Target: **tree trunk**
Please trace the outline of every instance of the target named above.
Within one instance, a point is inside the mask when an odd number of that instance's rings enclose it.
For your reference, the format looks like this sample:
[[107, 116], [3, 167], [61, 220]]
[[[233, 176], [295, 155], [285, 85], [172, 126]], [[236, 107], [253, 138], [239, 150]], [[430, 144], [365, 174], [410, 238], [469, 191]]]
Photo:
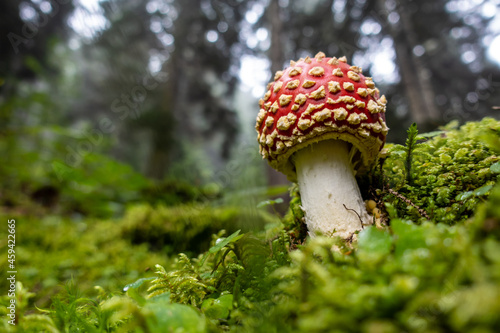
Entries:
[[[399, 22], [395, 25], [391, 25], [390, 32], [393, 38], [396, 55], [396, 59], [408, 99], [412, 118], [415, 122], [424, 127], [429, 124], [436, 123], [439, 118], [440, 114], [438, 109], [435, 105], [435, 95], [432, 88], [432, 83], [428, 74], [428, 70], [420, 57], [413, 55], [413, 48], [419, 44], [413, 30], [411, 14], [408, 12], [406, 0], [398, 0], [396, 10], [400, 18]], [[385, 1], [381, 0], [380, 5], [382, 12], [385, 12]]]
[[[267, 21], [271, 23], [271, 45], [269, 51], [269, 57], [271, 61], [271, 69], [272, 75], [271, 79], [273, 78], [276, 71], [283, 69], [284, 57], [282, 42], [282, 30], [281, 9], [277, 0], [271, 0], [267, 13], [268, 17]], [[267, 177], [269, 186], [274, 186], [283, 185], [288, 183], [286, 176], [267, 165]]]

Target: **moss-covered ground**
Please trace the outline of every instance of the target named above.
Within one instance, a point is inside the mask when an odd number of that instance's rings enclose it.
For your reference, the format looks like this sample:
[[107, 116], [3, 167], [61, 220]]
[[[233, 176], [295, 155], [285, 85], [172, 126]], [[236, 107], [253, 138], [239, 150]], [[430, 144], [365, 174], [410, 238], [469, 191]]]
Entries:
[[[492, 118], [459, 126], [452, 123], [436, 132], [421, 134], [412, 125], [405, 145], [387, 145], [377, 167], [359, 180], [363, 195], [371, 203], [374, 225], [364, 228], [352, 242], [322, 237], [308, 239], [300, 206], [300, 193], [292, 186], [290, 208], [284, 219], [269, 213], [265, 206], [249, 210], [198, 199], [188, 186], [169, 188], [165, 192], [181, 194], [166, 197], [143, 190], [128, 203], [123, 216], [106, 214], [110, 206], [104, 205], [100, 216], [82, 216], [39, 210], [20, 209], [24, 199], [18, 199], [17, 205], [2, 208], [2, 221], [16, 219], [16, 325], [9, 325], [9, 280], [1, 279], [0, 331], [11, 332], [380, 332], [499, 332], [500, 323], [500, 123]], [[6, 228], [1, 228], [0, 263], [5, 274], [9, 265]], [[249, 232], [245, 225], [260, 226], [259, 232]], [[100, 197], [100, 202], [119, 201], [111, 192], [112, 200]]]

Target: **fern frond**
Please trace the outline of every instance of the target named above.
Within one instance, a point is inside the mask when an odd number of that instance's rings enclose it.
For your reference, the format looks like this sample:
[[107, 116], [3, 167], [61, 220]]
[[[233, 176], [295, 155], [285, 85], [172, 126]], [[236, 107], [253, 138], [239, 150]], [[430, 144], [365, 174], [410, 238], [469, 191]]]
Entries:
[[213, 289], [203, 281], [196, 270], [191, 260], [184, 254], [180, 254], [177, 263], [178, 270], [166, 272], [165, 268], [160, 265], [156, 265], [157, 271], [157, 278], [151, 282], [151, 286], [148, 289], [148, 298], [150, 298], [161, 295], [165, 293], [170, 293], [170, 299], [174, 302], [185, 304], [190, 304], [196, 306], [200, 305], [206, 294], [210, 292]]

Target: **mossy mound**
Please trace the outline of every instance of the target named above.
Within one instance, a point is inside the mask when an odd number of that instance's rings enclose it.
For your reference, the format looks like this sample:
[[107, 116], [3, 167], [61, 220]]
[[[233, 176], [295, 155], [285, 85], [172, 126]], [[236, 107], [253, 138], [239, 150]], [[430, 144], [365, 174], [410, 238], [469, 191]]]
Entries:
[[485, 199], [495, 182], [500, 179], [499, 150], [492, 145], [490, 137], [494, 137], [500, 130], [500, 122], [490, 118], [486, 118], [479, 122], [470, 122], [456, 130], [456, 123], [449, 124], [440, 131], [417, 137], [414, 146], [410, 151], [412, 164], [407, 166], [408, 156], [408, 146], [396, 145], [387, 145], [388, 156], [383, 162], [382, 168], [377, 168], [372, 177], [372, 191], [378, 199], [379, 203], [388, 204], [395, 208], [399, 217], [416, 221], [428, 219], [436, 223], [456, 224], [465, 220], [471, 216], [478, 203]]
[[133, 205], [127, 212], [120, 224], [123, 238], [130, 240], [134, 244], [146, 244], [156, 250], [163, 249], [174, 253], [187, 251], [193, 253], [205, 252], [209, 247], [212, 235], [223, 229], [231, 233], [241, 229], [246, 231], [262, 229], [265, 224], [275, 221], [274, 217], [261, 210], [251, 210], [238, 207], [215, 207], [205, 204], [191, 204], [168, 207], [163, 205], [152, 206], [148, 204]]

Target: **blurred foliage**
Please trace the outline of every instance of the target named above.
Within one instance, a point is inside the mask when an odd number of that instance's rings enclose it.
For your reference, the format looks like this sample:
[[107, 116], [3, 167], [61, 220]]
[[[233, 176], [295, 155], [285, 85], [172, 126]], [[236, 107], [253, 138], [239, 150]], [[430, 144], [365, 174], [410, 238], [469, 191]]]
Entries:
[[141, 175], [133, 171], [131, 167], [117, 162], [111, 158], [93, 151], [95, 148], [89, 140], [80, 133], [76, 133], [54, 126], [52, 127], [35, 127], [23, 129], [24, 136], [20, 139], [10, 135], [0, 142], [0, 150], [5, 158], [11, 162], [0, 165], [0, 177], [4, 180], [0, 189], [0, 200], [2, 205], [13, 208], [22, 207], [28, 212], [35, 213], [43, 208], [63, 214], [76, 213], [93, 216], [108, 217], [122, 212], [124, 203], [137, 200], [140, 189], [149, 186], [149, 181]]
[[[136, 244], [144, 243], [156, 249], [163, 249], [177, 252], [186, 251], [198, 253], [207, 249], [210, 242], [210, 235], [215, 234], [220, 230], [225, 229], [231, 232], [240, 229], [248, 231], [256, 228], [261, 229], [266, 224], [271, 223], [277, 219], [262, 211], [244, 209], [240, 207], [212, 207], [206, 204], [187, 204], [173, 207], [168, 207], [161, 205], [154, 206], [146, 205], [137, 205], [128, 210], [122, 221], [122, 237]], [[249, 219], [253, 223], [248, 223]]]
[[104, 218], [121, 216], [124, 212], [127, 204], [140, 201], [169, 206], [193, 202], [208, 202], [222, 198], [219, 187], [208, 184], [200, 188], [179, 180], [167, 179], [160, 181], [151, 181], [136, 171], [129, 165], [118, 162], [104, 152], [109, 145], [101, 134], [97, 134], [86, 126], [79, 130], [64, 129], [58, 126], [35, 126], [24, 128], [15, 132], [7, 132], [0, 141], [0, 152], [8, 163], [1, 163], [0, 168], [0, 178], [2, 182], [0, 189], [0, 208], [15, 211], [21, 210], [23, 214], [39, 215], [49, 212], [66, 216], [91, 216]]
[[[28, 287], [36, 292], [35, 305], [45, 307], [51, 303], [51, 299], [60, 289], [60, 284], [72, 279], [81, 291], [89, 292], [96, 285], [100, 286], [111, 292], [118, 292], [126, 282], [136, 278], [148, 269], [152, 269], [157, 262], [168, 260], [165, 254], [157, 251], [151, 251], [147, 244], [132, 244], [121, 236], [121, 230], [119, 221], [109, 220], [98, 220], [90, 218], [80, 221], [49, 215], [42, 218], [31, 217], [22, 215], [14, 216], [10, 213], [8, 217], [16, 219], [16, 264], [19, 272], [18, 279]], [[5, 251], [7, 243], [5, 234], [2, 230], [2, 240], [0, 244], [0, 248]], [[7, 256], [1, 256], [0, 261], [1, 267], [7, 267]], [[0, 283], [1, 288], [7, 290], [7, 282], [4, 278]], [[3, 219], [8, 215], [2, 214]]]

